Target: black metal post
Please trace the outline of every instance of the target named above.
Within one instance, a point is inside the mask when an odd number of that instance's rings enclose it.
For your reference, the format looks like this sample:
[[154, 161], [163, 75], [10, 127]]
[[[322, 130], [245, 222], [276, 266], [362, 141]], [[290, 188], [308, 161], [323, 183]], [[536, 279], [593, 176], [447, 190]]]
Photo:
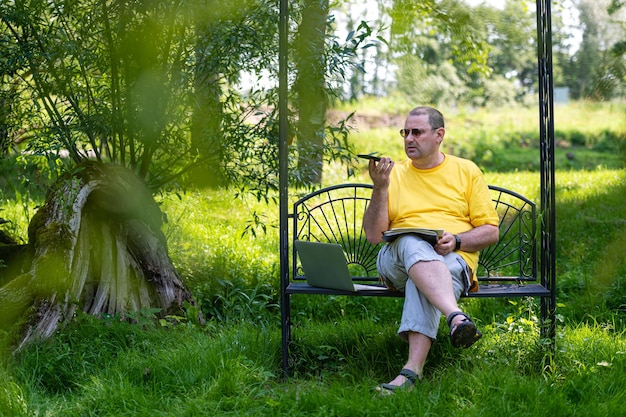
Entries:
[[555, 235], [556, 229], [555, 194], [554, 126], [553, 85], [551, 16], [550, 0], [537, 0], [538, 64], [539, 88], [540, 144], [541, 204], [541, 275], [544, 285], [550, 290], [551, 296], [549, 300], [542, 298], [541, 304], [542, 312], [542, 317], [548, 317], [548, 323], [542, 323], [542, 336], [550, 338], [554, 346], [555, 339], [556, 289]]
[[288, 15], [289, 9], [287, 0], [280, 0], [279, 39], [279, 159], [279, 196], [280, 266], [281, 313], [282, 341], [282, 350], [283, 372], [286, 377], [289, 373], [289, 357], [288, 353], [290, 337], [290, 304], [289, 295], [285, 292], [289, 281], [288, 254], [289, 247], [288, 234], [288, 114]]

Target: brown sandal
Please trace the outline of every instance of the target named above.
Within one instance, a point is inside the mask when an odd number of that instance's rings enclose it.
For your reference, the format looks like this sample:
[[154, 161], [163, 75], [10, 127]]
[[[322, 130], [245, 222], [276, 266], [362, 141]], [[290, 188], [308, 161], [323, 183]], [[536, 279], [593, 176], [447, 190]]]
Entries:
[[[482, 337], [482, 333], [477, 328], [473, 321], [465, 313], [458, 311], [450, 314], [447, 319], [447, 322], [450, 327], [450, 338], [452, 345], [456, 348], [462, 347], [467, 349]], [[459, 315], [465, 316], [464, 318], [459, 324], [452, 328], [452, 320]]]

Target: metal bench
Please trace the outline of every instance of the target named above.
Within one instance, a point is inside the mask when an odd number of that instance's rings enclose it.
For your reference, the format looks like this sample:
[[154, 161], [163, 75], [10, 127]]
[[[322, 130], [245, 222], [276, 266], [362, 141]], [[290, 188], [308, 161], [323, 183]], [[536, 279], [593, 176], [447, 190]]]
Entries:
[[[305, 196], [296, 201], [289, 216], [292, 222], [291, 269], [287, 277], [281, 279], [283, 330], [283, 362], [288, 364], [291, 333], [291, 309], [290, 296], [298, 294], [403, 297], [403, 293], [389, 290], [380, 284], [376, 266], [376, 257], [381, 245], [373, 245], [368, 242], [362, 229], [362, 219], [370, 199], [372, 186], [368, 184], [342, 184], [321, 189]], [[537, 216], [535, 203], [515, 192], [496, 186], [490, 186], [493, 201], [500, 218], [500, 238], [497, 243], [481, 251], [478, 271], [479, 291], [467, 293], [464, 297], [537, 297], [541, 299], [541, 311], [542, 331], [554, 318], [547, 307], [548, 301], [553, 295], [545, 277], [538, 277], [537, 252]], [[317, 288], [308, 285], [300, 264], [296, 248], [293, 243], [296, 239], [340, 244], [344, 250], [353, 281], [360, 284], [379, 285], [380, 291], [354, 292]]]

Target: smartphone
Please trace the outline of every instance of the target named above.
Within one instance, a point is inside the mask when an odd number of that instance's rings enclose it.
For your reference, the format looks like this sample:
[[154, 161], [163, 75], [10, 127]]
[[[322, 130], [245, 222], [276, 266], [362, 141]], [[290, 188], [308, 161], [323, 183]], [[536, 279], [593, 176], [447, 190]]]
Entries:
[[377, 162], [381, 160], [381, 157], [373, 155], [365, 154], [358, 154], [357, 156], [364, 159], [373, 160]]

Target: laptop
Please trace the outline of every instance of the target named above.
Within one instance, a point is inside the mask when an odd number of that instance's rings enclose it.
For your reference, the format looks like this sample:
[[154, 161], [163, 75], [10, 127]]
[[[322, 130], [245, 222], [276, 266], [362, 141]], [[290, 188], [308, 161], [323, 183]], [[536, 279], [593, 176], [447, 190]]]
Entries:
[[381, 290], [380, 286], [357, 284], [353, 283], [346, 259], [341, 245], [332, 243], [326, 243], [297, 240], [294, 243], [296, 247], [305, 275], [307, 282], [310, 286], [329, 289], [342, 290], [354, 292], [359, 291], [364, 291]]

